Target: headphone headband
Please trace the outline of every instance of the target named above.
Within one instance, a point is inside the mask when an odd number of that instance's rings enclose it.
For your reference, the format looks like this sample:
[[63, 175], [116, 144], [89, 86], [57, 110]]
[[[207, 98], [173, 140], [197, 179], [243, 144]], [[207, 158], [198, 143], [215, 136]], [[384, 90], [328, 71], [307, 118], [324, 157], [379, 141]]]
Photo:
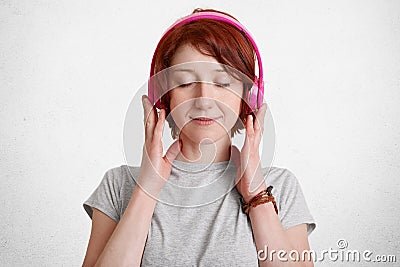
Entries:
[[[259, 72], [258, 78], [255, 82], [257, 85], [259, 91], [257, 95], [262, 97], [257, 97], [256, 104], [259, 107], [262, 103], [264, 92], [263, 70], [261, 56], [258, 48], [254, 40], [250, 34], [243, 25], [236, 20], [229, 16], [219, 12], [209, 11], [201, 11], [189, 15], [179, 19], [172, 25], [167, 29], [158, 43], [152, 59], [150, 74], [150, 78], [154, 75], [155, 59], [157, 53], [162, 42], [171, 31], [175, 28], [181, 25], [194, 21], [204, 19], [210, 19], [224, 22], [235, 27], [243, 33], [250, 41], [254, 49], [256, 54]], [[149, 94], [151, 100], [154, 96]]]

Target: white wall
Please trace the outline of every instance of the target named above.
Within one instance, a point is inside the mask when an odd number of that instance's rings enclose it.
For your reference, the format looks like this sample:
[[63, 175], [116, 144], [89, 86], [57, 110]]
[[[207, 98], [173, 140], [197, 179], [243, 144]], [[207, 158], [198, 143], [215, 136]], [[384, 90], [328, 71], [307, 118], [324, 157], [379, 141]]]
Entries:
[[[166, 28], [178, 18], [189, 13], [196, 7], [210, 7], [230, 12], [248, 27], [260, 47], [265, 67], [267, 98], [275, 120], [277, 144], [274, 165], [290, 169], [299, 179], [311, 211], [317, 222], [317, 228], [310, 238], [311, 246], [318, 251], [336, 247], [337, 239], [346, 238], [350, 249], [370, 250], [376, 254], [396, 254], [400, 262], [400, 235], [398, 228], [400, 184], [399, 180], [400, 112], [400, 1], [246, 1], [225, 3], [221, 1], [149, 1], [138, 5], [131, 1], [27, 1], [0, 1], [0, 164], [1, 176], [0, 199], [0, 257], [2, 266], [77, 266], [82, 263], [90, 232], [91, 222], [81, 205], [95, 188], [107, 169], [124, 164], [122, 136], [125, 113], [136, 90], [145, 82], [156, 43]], [[327, 261], [316, 266], [330, 266], [333, 262]], [[340, 263], [344, 266], [357, 266], [361, 264]]]

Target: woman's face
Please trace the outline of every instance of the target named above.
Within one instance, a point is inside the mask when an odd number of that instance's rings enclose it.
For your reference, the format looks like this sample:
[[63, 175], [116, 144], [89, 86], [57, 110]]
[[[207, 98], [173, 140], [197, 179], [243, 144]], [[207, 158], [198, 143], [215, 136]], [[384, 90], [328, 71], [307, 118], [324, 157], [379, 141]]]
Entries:
[[170, 85], [175, 89], [169, 90], [171, 115], [180, 131], [181, 137], [191, 138], [192, 142], [199, 143], [203, 141], [209, 141], [214, 142], [221, 138], [231, 137], [230, 132], [238, 118], [240, 110], [241, 99], [243, 92], [243, 82], [233, 78], [222, 66], [215, 58], [203, 54], [191, 46], [187, 45], [182, 45], [177, 50], [172, 58], [170, 71], [168, 73], [168, 80]]

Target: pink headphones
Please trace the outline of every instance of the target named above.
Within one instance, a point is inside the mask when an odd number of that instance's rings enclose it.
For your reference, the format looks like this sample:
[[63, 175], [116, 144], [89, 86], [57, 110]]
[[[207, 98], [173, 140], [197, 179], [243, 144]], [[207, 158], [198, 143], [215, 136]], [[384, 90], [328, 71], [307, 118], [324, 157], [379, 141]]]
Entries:
[[[203, 19], [213, 19], [213, 20], [225, 22], [235, 27], [242, 32], [243, 32], [248, 39], [252, 44], [256, 54], [258, 65], [259, 73], [259, 77], [256, 76], [254, 83], [250, 91], [249, 95], [249, 99], [247, 101], [253, 111], [257, 109], [262, 105], [263, 101], [264, 90], [263, 71], [262, 62], [259, 50], [254, 40], [244, 26], [234, 19], [224, 14], [218, 12], [206, 11], [201, 12], [197, 12], [187, 16], [180, 19], [168, 28], [160, 40], [158, 44], [152, 59], [150, 74], [151, 78], [154, 74], [155, 56], [159, 49], [160, 44], [166, 37], [172, 29], [183, 24], [188, 23], [192, 21]], [[156, 94], [153, 88], [149, 82], [148, 91], [148, 95], [151, 102], [158, 108], [163, 108], [163, 106], [159, 99], [157, 99]]]

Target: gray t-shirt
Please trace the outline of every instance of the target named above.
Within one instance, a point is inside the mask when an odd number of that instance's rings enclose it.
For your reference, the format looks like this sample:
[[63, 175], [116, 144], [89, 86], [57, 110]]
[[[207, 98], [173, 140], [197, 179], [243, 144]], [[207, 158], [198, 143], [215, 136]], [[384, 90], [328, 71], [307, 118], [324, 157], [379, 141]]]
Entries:
[[[218, 162], [210, 164], [193, 164], [180, 161], [174, 161], [170, 177], [161, 192], [153, 214], [143, 254], [141, 266], [258, 266], [257, 253], [249, 217], [241, 210], [241, 197], [234, 185], [234, 179], [236, 168], [232, 162]], [[88, 199], [84, 202], [83, 207], [92, 219], [93, 208], [97, 208], [118, 223], [123, 215], [132, 195], [135, 186], [139, 168], [125, 165], [107, 170], [99, 185]], [[316, 227], [314, 219], [310, 213], [298, 181], [294, 174], [287, 169], [275, 167], [263, 168], [265, 184], [274, 186], [272, 192], [278, 205], [279, 217], [284, 229], [306, 222], [309, 235]]]

